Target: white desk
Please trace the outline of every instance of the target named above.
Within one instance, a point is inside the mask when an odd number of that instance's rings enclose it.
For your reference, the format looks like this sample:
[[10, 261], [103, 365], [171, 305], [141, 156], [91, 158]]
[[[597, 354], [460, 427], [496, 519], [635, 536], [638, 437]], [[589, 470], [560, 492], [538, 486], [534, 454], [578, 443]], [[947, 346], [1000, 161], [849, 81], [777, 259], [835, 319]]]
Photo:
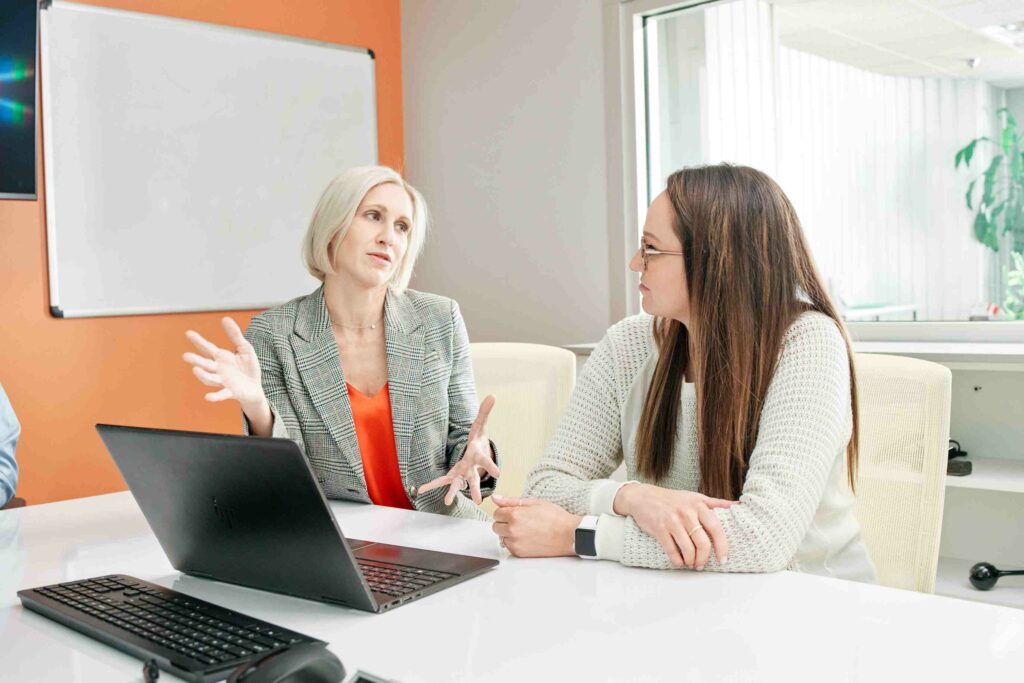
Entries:
[[[350, 672], [357, 667], [403, 682], [588, 680], [595, 681], [886, 681], [1019, 680], [1024, 667], [1024, 611], [786, 572], [767, 575], [724, 575], [632, 569], [611, 563], [564, 558], [540, 560], [504, 559], [501, 565], [483, 576], [379, 616], [180, 575], [171, 569], [130, 494], [124, 493], [0, 512], [0, 680], [45, 682], [140, 681], [142, 663], [22, 608], [14, 595], [18, 589], [112, 573], [134, 575], [325, 640]], [[399, 510], [335, 503], [335, 512], [345, 532], [355, 537], [495, 557], [499, 551], [487, 524]]]

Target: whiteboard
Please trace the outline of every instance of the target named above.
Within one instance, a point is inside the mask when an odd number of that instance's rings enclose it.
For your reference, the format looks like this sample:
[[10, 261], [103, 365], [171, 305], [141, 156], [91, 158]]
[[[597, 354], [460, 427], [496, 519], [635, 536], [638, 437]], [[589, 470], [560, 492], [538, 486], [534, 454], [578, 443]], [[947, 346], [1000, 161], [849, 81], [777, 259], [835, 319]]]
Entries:
[[319, 196], [330, 180], [347, 167], [377, 163], [377, 131], [373, 53], [365, 50], [271, 34], [56, 1], [41, 12], [41, 67], [50, 304], [54, 316], [73, 317], [266, 308], [310, 291], [319, 284], [303, 267], [300, 242]]

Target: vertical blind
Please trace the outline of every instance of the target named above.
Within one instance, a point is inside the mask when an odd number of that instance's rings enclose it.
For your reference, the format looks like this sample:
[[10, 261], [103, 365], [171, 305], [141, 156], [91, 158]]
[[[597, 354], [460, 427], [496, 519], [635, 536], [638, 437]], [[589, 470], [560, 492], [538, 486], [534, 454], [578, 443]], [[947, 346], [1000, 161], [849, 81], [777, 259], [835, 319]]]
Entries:
[[[989, 302], [1001, 303], [1009, 248], [996, 255], [973, 238], [973, 216], [963, 203], [971, 173], [952, 169], [956, 150], [978, 135], [995, 136], [999, 126], [996, 111], [1005, 103], [1005, 92], [980, 80], [892, 76], [871, 72], [780, 45], [771, 6], [759, 0], [741, 0], [670, 18], [680, 24], [703, 25], [703, 50], [696, 51], [693, 31], [672, 30], [667, 24], [658, 30], [657, 69], [675, 60], [700, 73], [701, 88], [691, 87], [673, 97], [669, 79], [659, 78], [659, 115], [651, 121], [652, 147], [659, 148], [656, 187], [678, 162], [690, 163], [667, 138], [679, 135], [661, 122], [685, 119], [673, 113], [701, 98], [703, 162], [729, 161], [753, 166], [773, 175], [796, 206], [819, 267], [832, 290], [847, 305], [916, 305], [919, 320], [962, 320]], [[986, 168], [988, 151], [980, 148], [971, 169]]]

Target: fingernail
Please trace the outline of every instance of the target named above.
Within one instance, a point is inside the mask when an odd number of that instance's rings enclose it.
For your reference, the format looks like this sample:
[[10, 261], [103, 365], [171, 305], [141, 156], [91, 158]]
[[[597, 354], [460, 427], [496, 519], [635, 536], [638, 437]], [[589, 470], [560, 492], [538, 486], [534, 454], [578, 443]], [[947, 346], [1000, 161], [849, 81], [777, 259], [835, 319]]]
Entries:
[[726, 556], [722, 558], [721, 557], [720, 564], [723, 565], [724, 565], [728, 563], [728, 557]]
[[496, 494], [494, 494], [493, 496], [492, 494], [492, 499], [497, 502], [503, 501], [504, 497], [500, 495]]
[[697, 571], [701, 571], [704, 569], [704, 565], [701, 565], [696, 568]]

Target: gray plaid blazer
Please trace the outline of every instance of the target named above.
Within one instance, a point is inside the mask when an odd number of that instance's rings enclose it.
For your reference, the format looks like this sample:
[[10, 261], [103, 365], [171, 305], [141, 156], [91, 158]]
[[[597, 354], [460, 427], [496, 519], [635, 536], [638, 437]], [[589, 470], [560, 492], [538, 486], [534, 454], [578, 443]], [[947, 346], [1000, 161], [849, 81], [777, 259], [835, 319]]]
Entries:
[[[399, 467], [405, 491], [416, 510], [480, 519], [490, 519], [467, 496], [458, 495], [453, 506], [445, 506], [443, 499], [447, 486], [416, 496], [417, 487], [446, 473], [464, 454], [471, 425], [477, 414], [478, 406], [467, 332], [457, 304], [448, 298], [407, 289], [403, 294], [387, 293], [384, 317], [389, 391]], [[307, 457], [326, 496], [370, 502], [344, 376], [321, 287], [314, 292], [254, 316], [245, 334], [255, 349], [261, 366], [263, 388], [274, 414], [273, 436], [294, 439]], [[481, 491], [486, 495], [493, 493], [493, 480], [488, 480], [490, 487]]]

